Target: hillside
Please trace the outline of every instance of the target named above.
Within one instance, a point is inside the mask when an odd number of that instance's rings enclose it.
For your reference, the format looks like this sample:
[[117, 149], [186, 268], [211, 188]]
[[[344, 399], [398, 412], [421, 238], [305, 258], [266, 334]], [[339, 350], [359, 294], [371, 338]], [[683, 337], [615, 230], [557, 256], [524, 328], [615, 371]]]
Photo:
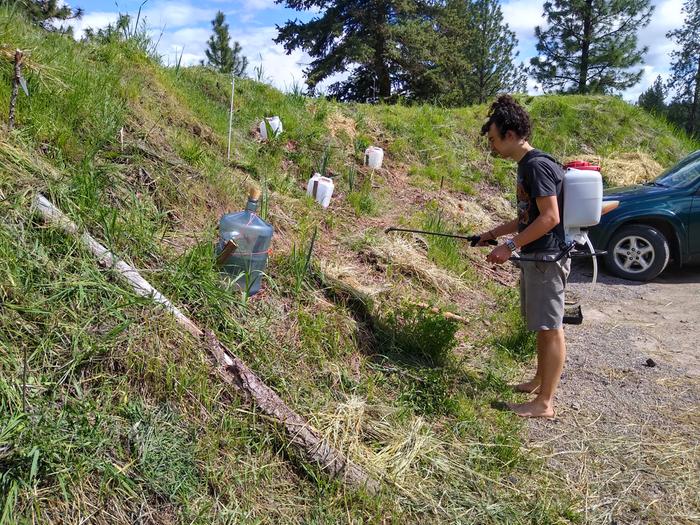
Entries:
[[[146, 55], [136, 41], [80, 43], [35, 29], [0, 10], [3, 50], [27, 49], [29, 97], [19, 94], [16, 129], [0, 133], [0, 523], [403, 523], [581, 523], [581, 495], [523, 445], [522, 422], [490, 405], [514, 397], [506, 385], [520, 376], [533, 351], [533, 339], [518, 325], [514, 271], [486, 266], [482, 251], [441, 239], [384, 235], [385, 227], [399, 225], [472, 233], [512, 214], [513, 164], [491, 158], [478, 132], [487, 106], [451, 110], [425, 106], [346, 105], [281, 92], [247, 78], [236, 81], [232, 163], [225, 162], [230, 80], [203, 68], [165, 69]], [[77, 240], [45, 225], [31, 210], [34, 193], [41, 192], [93, 236], [129, 263], [201, 326], [208, 327], [291, 406], [310, 421], [330, 442], [382, 482], [379, 495], [350, 489], [298, 456], [278, 427], [219, 380], [199, 342], [185, 334], [171, 318], [100, 267]], [[536, 122], [533, 144], [563, 158], [599, 158], [610, 183], [651, 175], [699, 146], [666, 124], [614, 97], [523, 97]], [[221, 214], [242, 208], [251, 181], [263, 189], [262, 215], [276, 228], [265, 290], [252, 298], [243, 297], [213, 266], [216, 226]], [[332, 205], [325, 211], [304, 195], [306, 182], [325, 154], [337, 186]], [[271, 142], [262, 142], [255, 130], [262, 116], [280, 115], [286, 131]], [[362, 166], [363, 151], [370, 143], [385, 148], [385, 168], [373, 172]], [[467, 319], [459, 324], [415, 303], [426, 304]], [[3, 60], [2, 84], [9, 87], [12, 66]], [[0, 108], [9, 107], [9, 88], [0, 92]], [[316, 239], [308, 273], [305, 266], [312, 236]]]

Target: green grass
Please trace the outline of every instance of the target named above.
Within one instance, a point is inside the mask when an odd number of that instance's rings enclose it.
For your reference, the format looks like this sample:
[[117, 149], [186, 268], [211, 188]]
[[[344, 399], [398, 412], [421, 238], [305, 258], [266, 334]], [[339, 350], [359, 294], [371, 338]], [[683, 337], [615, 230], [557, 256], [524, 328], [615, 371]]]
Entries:
[[[404, 275], [393, 276], [366, 254], [378, 238], [378, 228], [357, 229], [358, 216], [377, 223], [397, 205], [389, 176], [360, 177], [361, 154], [370, 143], [385, 146], [389, 171], [405, 169], [418, 189], [478, 194], [484, 188], [511, 191], [513, 165], [490, 158], [478, 130], [486, 106], [450, 110], [428, 107], [346, 105], [281, 92], [249, 79], [237, 79], [232, 164], [225, 161], [230, 79], [203, 67], [165, 69], [148, 57], [139, 42], [81, 43], [33, 28], [3, 8], [0, 17], [4, 43], [27, 50], [43, 77], [28, 73], [31, 98], [19, 97], [17, 130], [0, 136], [0, 524], [77, 522], [89, 515], [94, 523], [133, 523], [148, 513], [156, 523], [563, 523], [580, 521], [577, 503], [523, 446], [518, 420], [491, 408], [492, 402], [509, 398], [507, 383], [532, 353], [532, 339], [518, 326], [515, 298], [472, 272], [461, 242], [427, 237], [429, 258], [471, 287], [485, 290], [503, 314], [487, 313], [496, 333], [479, 341], [440, 316], [401, 306], [403, 300], [448, 300]], [[33, 193], [41, 190], [80, 226], [139, 269], [146, 278], [199, 324], [212, 330], [290, 404], [330, 437], [336, 446], [383, 477], [383, 492], [375, 497], [350, 490], [299, 458], [274, 426], [217, 379], [200, 345], [181, 332], [172, 319], [103, 270], [75, 239], [49, 228], [30, 212]], [[526, 100], [536, 121], [535, 144], [563, 156], [585, 145], [600, 153], [644, 150], [666, 165], [697, 145], [660, 122], [616, 99], [589, 97], [539, 97]], [[213, 265], [215, 226], [221, 213], [242, 208], [250, 179], [263, 186], [262, 215], [276, 226], [266, 291], [253, 298], [243, 297]], [[361, 266], [365, 282], [383, 288], [377, 301], [391, 336], [389, 344], [341, 298], [332, 298], [315, 277], [331, 257], [338, 266]], [[336, 178], [340, 195], [330, 210], [322, 210], [305, 196], [305, 182], [322, 163]], [[453, 226], [430, 205], [406, 218], [429, 230], [452, 231]], [[253, 132], [263, 115], [280, 115], [286, 132], [265, 144]], [[465, 340], [484, 350], [478, 369], [465, 366]], [[355, 120], [357, 132], [331, 132], [336, 111]], [[314, 230], [318, 243], [307, 268], [308, 251]], [[5, 63], [0, 76], [7, 86], [12, 72]], [[9, 93], [0, 92], [0, 105], [7, 106]], [[118, 137], [123, 126], [126, 137], [123, 151]]]
[[378, 199], [372, 186], [372, 178], [366, 177], [358, 189], [350, 191], [347, 198], [350, 204], [358, 216], [365, 215], [377, 215], [380, 204]]

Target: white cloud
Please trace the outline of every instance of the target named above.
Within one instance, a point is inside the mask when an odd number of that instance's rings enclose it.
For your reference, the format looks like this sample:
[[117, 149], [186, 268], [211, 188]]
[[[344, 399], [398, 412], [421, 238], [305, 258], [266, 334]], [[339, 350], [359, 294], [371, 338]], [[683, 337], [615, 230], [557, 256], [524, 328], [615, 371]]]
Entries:
[[108, 24], [116, 22], [118, 16], [118, 12], [91, 12], [83, 15], [83, 17], [79, 20], [71, 20], [65, 23], [73, 28], [76, 37], [82, 37], [84, 30], [88, 28], [99, 29], [105, 28]]
[[275, 0], [243, 0], [235, 2], [231, 2], [231, 0], [212, 0], [218, 4], [238, 4], [243, 7], [247, 9], [252, 9], [257, 11], [275, 8], [276, 6]]
[[515, 0], [502, 4], [502, 9], [504, 20], [516, 35], [519, 41], [518, 50], [520, 53], [520, 59], [528, 62], [530, 57], [535, 55], [535, 45], [536, 41], [534, 31], [536, 26], [541, 26], [546, 27], [546, 19], [542, 16], [543, 10], [543, 2], [540, 0]]
[[667, 68], [670, 61], [669, 53], [674, 49], [674, 42], [666, 38], [666, 33], [672, 29], [679, 28], [683, 25], [683, 17], [681, 12], [682, 6], [682, 0], [666, 0], [657, 4], [650, 23], [648, 26], [640, 30], [639, 35], [639, 42], [641, 46], [647, 46], [649, 50], [645, 57], [645, 62], [656, 67]]
[[[260, 28], [250, 28], [243, 32], [235, 33], [232, 38], [241, 44], [242, 54], [248, 58], [249, 63], [247, 71], [248, 76], [255, 76], [254, 67], [262, 65], [265, 78], [279, 89], [289, 89], [294, 82], [303, 83], [304, 77], [303, 70], [309, 59], [308, 55], [298, 50], [288, 56], [281, 45], [275, 44], [273, 40], [278, 33], [275, 27], [269, 26]], [[211, 32], [208, 28], [200, 27], [188, 27], [172, 32], [164, 33], [158, 48], [166, 65], [172, 65], [176, 63], [178, 56], [182, 53], [182, 65], [195, 65], [205, 58], [206, 43]]]
[[149, 26], [155, 26], [173, 29], [188, 26], [196, 25], [200, 23], [209, 23], [215, 16], [216, 10], [212, 8], [200, 8], [187, 3], [165, 1], [161, 1], [148, 8], [142, 13], [146, 18]]

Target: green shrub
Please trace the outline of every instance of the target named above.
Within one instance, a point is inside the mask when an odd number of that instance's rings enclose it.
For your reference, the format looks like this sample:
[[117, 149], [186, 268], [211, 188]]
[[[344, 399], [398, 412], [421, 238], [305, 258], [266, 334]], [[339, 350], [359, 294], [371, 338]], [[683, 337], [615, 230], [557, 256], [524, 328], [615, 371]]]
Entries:
[[405, 303], [404, 305], [390, 312], [386, 318], [386, 327], [385, 340], [393, 351], [410, 360], [426, 361], [430, 364], [436, 366], [443, 365], [448, 362], [452, 351], [457, 343], [455, 336], [458, 328], [455, 322], [429, 309], [410, 303]]

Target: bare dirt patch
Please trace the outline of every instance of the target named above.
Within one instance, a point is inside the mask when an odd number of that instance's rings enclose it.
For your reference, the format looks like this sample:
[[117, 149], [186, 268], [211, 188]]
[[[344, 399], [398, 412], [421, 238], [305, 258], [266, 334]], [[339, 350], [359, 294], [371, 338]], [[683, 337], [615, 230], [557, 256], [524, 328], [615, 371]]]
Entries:
[[602, 275], [600, 285], [590, 290], [590, 271], [577, 267], [569, 285], [572, 292], [584, 297], [584, 324], [567, 328], [568, 358], [557, 401], [558, 413], [555, 422], [529, 421], [528, 425], [532, 450], [546, 459], [548, 466], [557, 470], [580, 504], [585, 523], [627, 524], [670, 523], [700, 523], [700, 349], [698, 345], [700, 269], [669, 270], [652, 283], [635, 283]]

